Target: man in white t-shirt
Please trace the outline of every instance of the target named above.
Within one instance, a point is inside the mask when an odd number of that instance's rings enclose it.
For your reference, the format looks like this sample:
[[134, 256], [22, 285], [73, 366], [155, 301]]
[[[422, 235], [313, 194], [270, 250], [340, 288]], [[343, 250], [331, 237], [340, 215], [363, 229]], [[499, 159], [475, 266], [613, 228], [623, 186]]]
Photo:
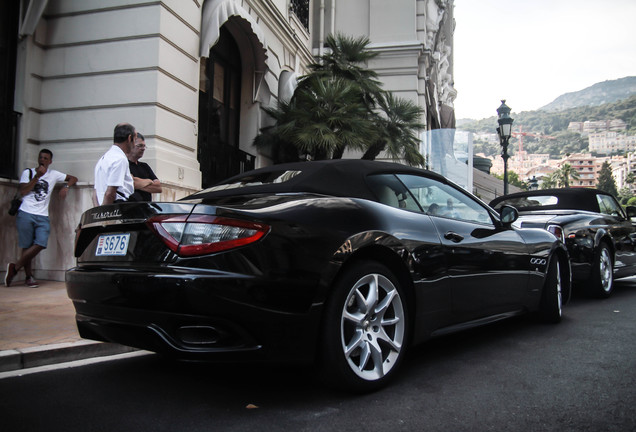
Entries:
[[114, 203], [127, 201], [129, 197], [134, 191], [134, 183], [130, 171], [127, 153], [131, 152], [135, 143], [136, 133], [135, 129], [132, 125], [125, 123], [117, 125], [114, 130], [114, 143], [111, 147], [100, 159], [95, 167], [95, 181], [96, 205], [105, 205]]
[[35, 256], [47, 247], [50, 230], [49, 207], [51, 196], [56, 183], [68, 182], [59, 192], [60, 199], [65, 199], [69, 188], [77, 182], [78, 178], [48, 168], [52, 164], [53, 153], [47, 149], [41, 149], [38, 158], [38, 168], [26, 169], [22, 174], [19, 186], [19, 191], [23, 199], [16, 218], [16, 224], [18, 231], [18, 244], [22, 250], [21, 257], [14, 263], [9, 263], [5, 277], [5, 285], [9, 287], [13, 279], [21, 268], [25, 268], [27, 287], [37, 287], [38, 285], [33, 276], [31, 263]]

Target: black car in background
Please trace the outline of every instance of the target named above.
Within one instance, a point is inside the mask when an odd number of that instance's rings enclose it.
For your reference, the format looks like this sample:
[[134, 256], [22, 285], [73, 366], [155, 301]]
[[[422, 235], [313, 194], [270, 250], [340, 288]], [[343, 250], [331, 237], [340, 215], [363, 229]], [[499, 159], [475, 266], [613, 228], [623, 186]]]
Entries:
[[579, 284], [588, 294], [603, 298], [609, 297], [612, 291], [614, 278], [633, 276], [636, 272], [636, 228], [630, 218], [636, 217], [636, 207], [628, 207], [624, 210], [614, 196], [601, 190], [585, 188], [564, 188], [521, 192], [499, 197], [489, 203], [495, 210], [511, 205], [517, 208], [520, 216], [516, 223], [521, 227], [543, 228], [553, 233], [565, 243], [569, 252], [574, 282]]
[[408, 346], [438, 336], [533, 311], [548, 322], [558, 322], [569, 294], [571, 277], [566, 248], [554, 235], [539, 229], [521, 230], [511, 227], [518, 213], [511, 207], [504, 207], [499, 215], [481, 201], [434, 173], [398, 164], [356, 160], [338, 160], [277, 165], [248, 172], [176, 202], [123, 203], [93, 208], [83, 214], [76, 241], [77, 266], [66, 273], [67, 291], [74, 304], [79, 332], [85, 338], [120, 343], [185, 359], [225, 361], [251, 360], [316, 363], [327, 379], [345, 388], [366, 391], [382, 386], [397, 372]]

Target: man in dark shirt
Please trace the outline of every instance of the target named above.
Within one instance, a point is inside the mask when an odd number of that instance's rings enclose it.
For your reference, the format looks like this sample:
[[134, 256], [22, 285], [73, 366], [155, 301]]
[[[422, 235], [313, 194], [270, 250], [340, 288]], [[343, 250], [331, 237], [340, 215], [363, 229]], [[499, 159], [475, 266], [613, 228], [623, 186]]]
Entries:
[[130, 171], [133, 178], [135, 191], [128, 199], [128, 201], [152, 201], [152, 193], [161, 193], [162, 189], [161, 183], [156, 176], [148, 164], [139, 161], [146, 149], [145, 138], [141, 133], [137, 133], [135, 144], [131, 152], [127, 155], [129, 160]]

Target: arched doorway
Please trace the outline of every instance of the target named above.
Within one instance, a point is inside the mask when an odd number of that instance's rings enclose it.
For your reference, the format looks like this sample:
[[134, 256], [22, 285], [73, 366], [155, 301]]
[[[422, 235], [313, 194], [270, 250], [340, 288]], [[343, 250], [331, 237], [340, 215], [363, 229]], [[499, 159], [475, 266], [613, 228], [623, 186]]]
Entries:
[[198, 158], [202, 173], [202, 187], [208, 187], [220, 180], [254, 167], [254, 157], [239, 149], [240, 104], [241, 100], [241, 76], [242, 66], [239, 48], [229, 31], [223, 26], [220, 30], [219, 40], [210, 50], [208, 58], [201, 59], [199, 99]]

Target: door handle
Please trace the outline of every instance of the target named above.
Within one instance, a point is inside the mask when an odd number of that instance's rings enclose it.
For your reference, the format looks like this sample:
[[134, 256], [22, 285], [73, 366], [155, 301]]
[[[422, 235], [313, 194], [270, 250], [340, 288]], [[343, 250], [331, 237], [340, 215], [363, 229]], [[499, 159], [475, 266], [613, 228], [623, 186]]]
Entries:
[[464, 237], [455, 232], [449, 231], [444, 236], [444, 238], [451, 241], [455, 243], [457, 243], [461, 242], [464, 238]]

